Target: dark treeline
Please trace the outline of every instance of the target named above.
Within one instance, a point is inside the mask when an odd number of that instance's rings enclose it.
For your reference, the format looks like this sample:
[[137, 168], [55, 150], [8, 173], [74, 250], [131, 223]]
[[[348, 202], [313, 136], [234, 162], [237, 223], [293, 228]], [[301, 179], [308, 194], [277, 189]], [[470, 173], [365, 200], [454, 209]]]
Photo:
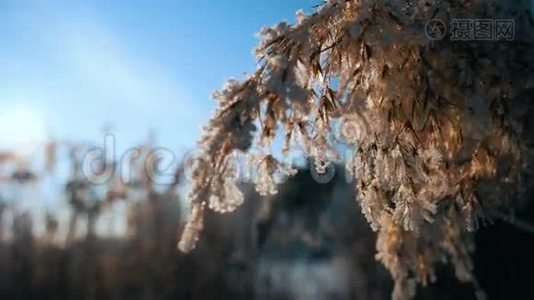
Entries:
[[[301, 170], [298, 174], [280, 186], [280, 193], [270, 198], [260, 198], [251, 185], [241, 185], [247, 196], [246, 204], [230, 215], [212, 214], [207, 220], [196, 250], [187, 255], [176, 251], [177, 236], [184, 222], [180, 217], [180, 196], [175, 188], [160, 192], [148, 187], [146, 196], [131, 207], [127, 237], [105, 238], [88, 229], [86, 235], [60, 246], [53, 242], [58, 226], [52, 215], [48, 216], [45, 224], [36, 224], [29, 214], [21, 213], [14, 216], [9, 228], [13, 238], [3, 240], [0, 245], [0, 299], [389, 299], [393, 284], [387, 272], [374, 258], [375, 238], [354, 201], [354, 192], [341, 176], [326, 184], [317, 184], [307, 170]], [[474, 255], [476, 266], [475, 270], [480, 286], [492, 300], [528, 291], [530, 274], [526, 273], [534, 267], [534, 237], [504, 223], [496, 222], [481, 229], [477, 237], [477, 250]], [[477, 287], [458, 283], [451, 269], [443, 268], [438, 282], [422, 290], [418, 297], [422, 299], [474, 298]], [[46, 226], [45, 236], [34, 236], [33, 229], [38, 226]], [[76, 216], [89, 213], [76, 205], [71, 205]], [[93, 226], [100, 210], [93, 210], [95, 220], [87, 222], [86, 226]], [[2, 208], [3, 215], [9, 212], [5, 204]], [[534, 219], [532, 214], [522, 217]], [[72, 188], [72, 181], [66, 192]]]

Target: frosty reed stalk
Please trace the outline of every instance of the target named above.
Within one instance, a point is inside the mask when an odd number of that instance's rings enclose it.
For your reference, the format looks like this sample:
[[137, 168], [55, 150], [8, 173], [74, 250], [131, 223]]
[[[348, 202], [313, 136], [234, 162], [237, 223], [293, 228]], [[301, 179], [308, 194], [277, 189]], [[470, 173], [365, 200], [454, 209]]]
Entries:
[[[315, 158], [317, 171], [324, 172], [331, 162], [339, 158], [334, 142], [340, 139], [350, 147], [352, 154], [346, 162], [346, 168], [354, 176], [358, 202], [372, 229], [377, 232], [376, 257], [390, 272], [395, 282], [393, 299], [413, 298], [417, 286], [435, 280], [435, 268], [438, 263], [451, 262], [460, 281], [473, 280], [470, 252], [473, 245], [471, 232], [486, 212], [517, 208], [523, 193], [531, 184], [527, 179], [531, 172], [533, 132], [525, 131], [525, 120], [534, 99], [534, 30], [524, 1], [439, 1], [331, 0], [324, 3], [311, 16], [298, 11], [296, 24], [281, 23], [260, 32], [261, 42], [255, 51], [260, 65], [256, 72], [242, 81], [230, 80], [222, 90], [214, 94], [218, 107], [201, 136], [188, 199], [192, 207], [192, 216], [183, 233], [178, 247], [183, 251], [193, 250], [201, 229], [206, 208], [222, 213], [234, 211], [245, 199], [236, 184], [236, 153], [245, 153], [257, 158], [257, 189], [263, 195], [276, 193], [273, 176], [282, 173], [290, 176], [295, 172], [271, 152], [271, 145], [278, 134], [284, 139], [284, 150], [304, 149], [305, 154]], [[430, 19], [439, 19], [449, 25], [453, 18], [489, 19], [514, 19], [516, 32], [514, 41], [451, 41], [448, 37], [434, 42], [425, 35], [425, 26]]]

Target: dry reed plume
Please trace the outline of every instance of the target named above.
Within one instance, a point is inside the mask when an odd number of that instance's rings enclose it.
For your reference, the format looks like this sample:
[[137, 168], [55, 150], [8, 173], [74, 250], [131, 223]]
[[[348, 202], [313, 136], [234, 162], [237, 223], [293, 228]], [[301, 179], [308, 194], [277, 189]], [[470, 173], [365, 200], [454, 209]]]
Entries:
[[[534, 132], [525, 119], [532, 109], [531, 99], [534, 93], [534, 40], [531, 17], [522, 1], [419, 1], [326, 0], [311, 16], [298, 11], [296, 24], [281, 23], [261, 31], [261, 41], [256, 50], [259, 69], [243, 81], [230, 80], [223, 90], [214, 94], [218, 107], [200, 139], [189, 195], [192, 213], [178, 246], [183, 252], [193, 250], [202, 227], [207, 208], [222, 213], [230, 212], [243, 203], [244, 198], [236, 183], [236, 173], [239, 167], [234, 154], [243, 152], [257, 158], [257, 191], [264, 195], [276, 193], [275, 174], [291, 175], [295, 172], [270, 150], [277, 134], [285, 138], [284, 150], [303, 149], [306, 155], [315, 157], [317, 172], [322, 173], [340, 156], [333, 141], [340, 139], [351, 147], [352, 155], [346, 160], [346, 169], [354, 175], [358, 203], [372, 229], [378, 232], [376, 258], [386, 266], [395, 281], [393, 299], [413, 298], [417, 286], [435, 280], [435, 267], [440, 261], [454, 264], [457, 278], [463, 281], [473, 280], [470, 253], [472, 249], [472, 233], [481, 217], [520, 206], [523, 193], [528, 189]], [[432, 41], [424, 35], [425, 24], [432, 19], [439, 19], [450, 25], [452, 18], [493, 19], [515, 19], [516, 32], [514, 41]]]

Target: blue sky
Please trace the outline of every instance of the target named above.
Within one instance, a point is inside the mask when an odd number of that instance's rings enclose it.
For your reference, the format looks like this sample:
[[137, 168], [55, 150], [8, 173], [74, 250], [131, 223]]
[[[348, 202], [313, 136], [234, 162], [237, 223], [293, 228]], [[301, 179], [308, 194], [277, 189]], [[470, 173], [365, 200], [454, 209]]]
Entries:
[[300, 8], [310, 11], [320, 0], [311, 0], [161, 1], [140, 0], [136, 1], [52, 1], [0, 0], [0, 149], [34, 143], [49, 136], [60, 139], [98, 141], [102, 139], [102, 127], [109, 123], [116, 136], [118, 145], [131, 146], [145, 138], [150, 130], [155, 132], [159, 145], [174, 149], [185, 149], [193, 147], [202, 125], [209, 117], [215, 105], [210, 94], [231, 77], [241, 78], [244, 73], [255, 71], [255, 61], [251, 52], [258, 41], [255, 35], [262, 27], [284, 20], [294, 21], [295, 12]]

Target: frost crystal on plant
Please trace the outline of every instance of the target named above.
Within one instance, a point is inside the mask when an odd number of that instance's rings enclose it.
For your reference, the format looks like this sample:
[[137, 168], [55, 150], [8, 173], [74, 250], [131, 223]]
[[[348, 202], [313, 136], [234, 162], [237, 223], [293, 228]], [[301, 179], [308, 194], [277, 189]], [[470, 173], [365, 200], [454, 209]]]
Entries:
[[[274, 138], [284, 131], [284, 150], [302, 148], [307, 155], [315, 157], [317, 171], [325, 171], [329, 164], [339, 157], [333, 142], [336, 137], [351, 147], [353, 155], [347, 158], [346, 168], [354, 176], [358, 202], [371, 227], [378, 232], [377, 257], [390, 271], [395, 281], [394, 299], [412, 298], [418, 285], [435, 280], [434, 268], [437, 263], [447, 261], [453, 264], [460, 280], [471, 280], [470, 245], [477, 218], [487, 211], [516, 208], [522, 192], [533, 184], [524, 179], [532, 175], [532, 132], [525, 130], [526, 113], [534, 95], [534, 33], [527, 11], [515, 1], [411, 1], [409, 7], [400, 1], [376, 0], [328, 0], [308, 17], [299, 11], [297, 24], [282, 23], [260, 31], [261, 41], [256, 51], [259, 62], [259, 70], [243, 81], [231, 80], [222, 91], [215, 93], [219, 106], [199, 141], [200, 152], [195, 166], [189, 199], [193, 207], [193, 215], [183, 234], [180, 249], [189, 251], [199, 231], [204, 206], [223, 212], [234, 210], [243, 200], [235, 183], [227, 179], [234, 164], [232, 153], [257, 151], [269, 154], [261, 156], [255, 181], [258, 192], [265, 196], [276, 193], [275, 171], [283, 169], [270, 151]], [[515, 19], [515, 41], [499, 42], [429, 40], [424, 33], [425, 23], [437, 18], [447, 24], [458, 16], [483, 19]]]
[[258, 165], [258, 173], [254, 176], [253, 181], [256, 187], [256, 191], [262, 196], [266, 196], [273, 195], [277, 194], [278, 190], [278, 183], [276, 182], [276, 178], [277, 172], [279, 172], [286, 176], [292, 176], [296, 174], [296, 169], [293, 168], [277, 160], [271, 155], [267, 155], [252, 159], [252, 163]]

